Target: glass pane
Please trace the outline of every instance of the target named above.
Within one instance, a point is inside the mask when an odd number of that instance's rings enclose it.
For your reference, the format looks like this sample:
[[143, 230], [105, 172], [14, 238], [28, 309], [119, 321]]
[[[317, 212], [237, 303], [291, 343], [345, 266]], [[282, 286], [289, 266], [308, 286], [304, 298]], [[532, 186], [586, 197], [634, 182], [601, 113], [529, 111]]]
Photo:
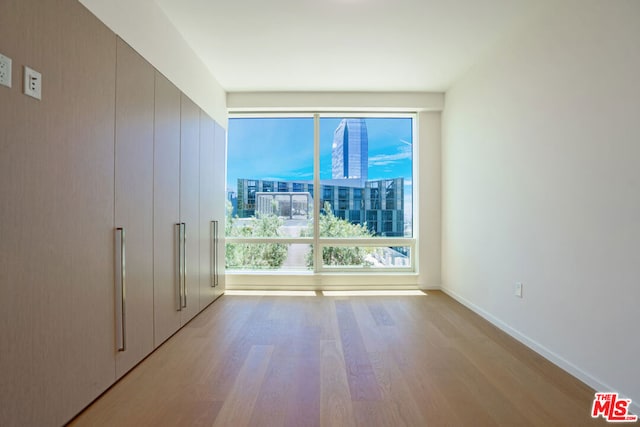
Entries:
[[226, 233], [227, 237], [299, 237], [304, 232], [308, 234], [308, 230], [312, 230], [313, 210], [314, 123], [313, 118], [230, 118], [228, 133], [227, 188], [228, 199]]
[[320, 237], [412, 237], [412, 200], [413, 124], [411, 118], [321, 118], [320, 123], [320, 219]]
[[313, 258], [310, 244], [298, 244], [272, 243], [227, 243], [225, 257], [227, 270], [268, 270], [291, 271], [308, 271], [313, 269]]
[[323, 246], [322, 251], [323, 267], [328, 268], [407, 268], [411, 267], [410, 256], [410, 247], [376, 247], [354, 246]]

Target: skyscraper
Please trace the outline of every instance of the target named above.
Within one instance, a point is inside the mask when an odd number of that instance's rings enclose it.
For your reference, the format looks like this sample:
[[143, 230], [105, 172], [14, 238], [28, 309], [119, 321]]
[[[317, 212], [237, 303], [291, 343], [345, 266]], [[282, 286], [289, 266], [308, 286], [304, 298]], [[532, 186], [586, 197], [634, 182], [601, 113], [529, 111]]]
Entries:
[[358, 179], [363, 182], [367, 180], [368, 160], [368, 139], [366, 123], [364, 119], [352, 119], [343, 119], [335, 131], [332, 149], [332, 179]]

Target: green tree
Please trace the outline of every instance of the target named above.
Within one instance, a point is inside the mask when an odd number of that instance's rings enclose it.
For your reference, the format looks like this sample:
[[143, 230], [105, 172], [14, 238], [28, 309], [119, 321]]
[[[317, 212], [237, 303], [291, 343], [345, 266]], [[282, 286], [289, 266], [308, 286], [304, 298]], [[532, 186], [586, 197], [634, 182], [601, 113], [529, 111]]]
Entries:
[[[332, 211], [330, 203], [325, 202], [324, 209], [324, 213], [320, 213], [319, 224], [320, 236], [331, 238], [344, 238], [371, 237], [374, 235], [367, 229], [366, 225], [354, 224], [335, 216]], [[371, 265], [366, 259], [371, 250], [359, 247], [349, 247], [333, 246], [331, 247], [323, 247], [322, 255], [324, 265], [353, 266], [358, 266]], [[312, 246], [306, 257], [306, 263], [308, 267], [312, 267], [314, 259], [313, 250]], [[301, 232], [301, 237], [309, 237], [313, 236], [313, 225], [310, 225]]]
[[[287, 256], [288, 245], [279, 243], [226, 243], [226, 250], [225, 263], [227, 268], [259, 269], [270, 268], [276, 269], [282, 266]], [[227, 214], [225, 220], [225, 235], [229, 237], [279, 237], [279, 229], [283, 224], [283, 220], [272, 214], [265, 215], [257, 214], [250, 224], [237, 224], [237, 217], [232, 217], [232, 204], [227, 200], [226, 205]]]

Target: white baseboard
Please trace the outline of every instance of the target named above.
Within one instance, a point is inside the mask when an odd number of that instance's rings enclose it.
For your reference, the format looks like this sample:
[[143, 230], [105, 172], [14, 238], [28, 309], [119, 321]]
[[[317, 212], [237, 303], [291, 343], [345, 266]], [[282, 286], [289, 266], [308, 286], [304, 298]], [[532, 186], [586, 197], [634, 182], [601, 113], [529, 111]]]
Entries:
[[[439, 289], [489, 322], [545, 358], [554, 364], [580, 380], [595, 390], [602, 392], [611, 391], [616, 392], [616, 388], [606, 384], [555, 353], [541, 344], [525, 335], [463, 297], [451, 290], [441, 286]], [[631, 412], [634, 414], [640, 414], [640, 402], [636, 401], [632, 401], [631, 406]]]

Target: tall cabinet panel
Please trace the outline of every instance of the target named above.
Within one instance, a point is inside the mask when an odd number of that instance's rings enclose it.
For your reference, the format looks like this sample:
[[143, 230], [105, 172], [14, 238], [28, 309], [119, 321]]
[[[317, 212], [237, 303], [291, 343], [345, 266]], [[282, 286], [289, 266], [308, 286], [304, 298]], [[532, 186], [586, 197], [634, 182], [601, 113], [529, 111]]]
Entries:
[[[215, 153], [214, 147], [215, 135], [215, 122], [201, 110], [200, 117], [200, 235], [199, 239], [200, 245], [200, 306], [201, 310], [215, 299], [215, 269], [213, 264], [215, 260], [215, 201], [214, 175]], [[224, 225], [217, 223], [218, 233], [223, 232], [224, 228], [219, 228]]]
[[200, 250], [199, 239], [199, 172], [200, 168], [199, 159], [200, 132], [199, 123], [199, 107], [189, 99], [186, 95], [182, 94], [181, 99], [181, 126], [180, 209], [181, 222], [185, 224], [186, 231], [185, 244], [185, 261], [184, 306], [181, 312], [181, 325], [185, 324], [199, 312], [199, 274], [200, 270], [199, 259]]
[[213, 208], [213, 217], [220, 225], [220, 229], [215, 244], [215, 249], [217, 254], [214, 259], [216, 276], [216, 286], [214, 292], [214, 299], [224, 294], [225, 286], [225, 233], [224, 229], [226, 209], [226, 130], [216, 122], [214, 122], [215, 126], [214, 139], [214, 161], [213, 174], [214, 190], [212, 196], [214, 201]]
[[[55, 240], [45, 208], [55, 201], [58, 191], [56, 182], [48, 179], [55, 176], [55, 166], [48, 162], [46, 131], [38, 121], [44, 117], [44, 113], [18, 90], [0, 86], [0, 237], [0, 301], [6, 302], [0, 312], [0, 400], [2, 407], [0, 414], [0, 425], [16, 426], [34, 424], [35, 414], [30, 409], [34, 387], [38, 383], [31, 373], [35, 344], [31, 336], [35, 328], [35, 309], [31, 303], [37, 298], [40, 283], [49, 284], [52, 279], [48, 277], [54, 267], [57, 277], [61, 275], [57, 266], [63, 255], [48, 257]], [[33, 30], [32, 37], [40, 39], [42, 35], [34, 28], [21, 27], [18, 22], [5, 18], [17, 13], [26, 13], [28, 2], [6, 1], [0, 3], [0, 36], [3, 40], [2, 53], [17, 62], [33, 58], [29, 55], [20, 53], [34, 50], [34, 46], [25, 36]], [[42, 259], [40, 263], [34, 264], [35, 259]]]
[[184, 303], [182, 296], [184, 291], [183, 261], [185, 253], [183, 249], [186, 227], [180, 219], [180, 121], [181, 95], [178, 89], [160, 73], [155, 72], [155, 125], [154, 148], [154, 184], [153, 188], [154, 202], [153, 224], [154, 230], [154, 337], [156, 347], [162, 343], [180, 327], [181, 313]]
[[[112, 236], [113, 214], [113, 134], [115, 36], [78, 3], [70, 1], [63, 11], [56, 2], [29, 0], [0, 1], [0, 46], [2, 53], [13, 59], [13, 88], [0, 86], [0, 299], [0, 426], [62, 425], [114, 380], [113, 335], [113, 251]], [[44, 84], [41, 101], [22, 95], [22, 64], [27, 64], [42, 73]]]
[[154, 69], [122, 40], [118, 39], [117, 60], [116, 101], [115, 194], [115, 226], [123, 228], [125, 233], [125, 305], [123, 314], [124, 326], [125, 350], [117, 352], [116, 373], [119, 378], [153, 350], [153, 169]]
[[224, 232], [225, 198], [225, 163], [226, 141], [224, 129], [216, 124], [214, 120], [201, 111], [200, 120], [200, 309], [204, 308], [224, 292]]

